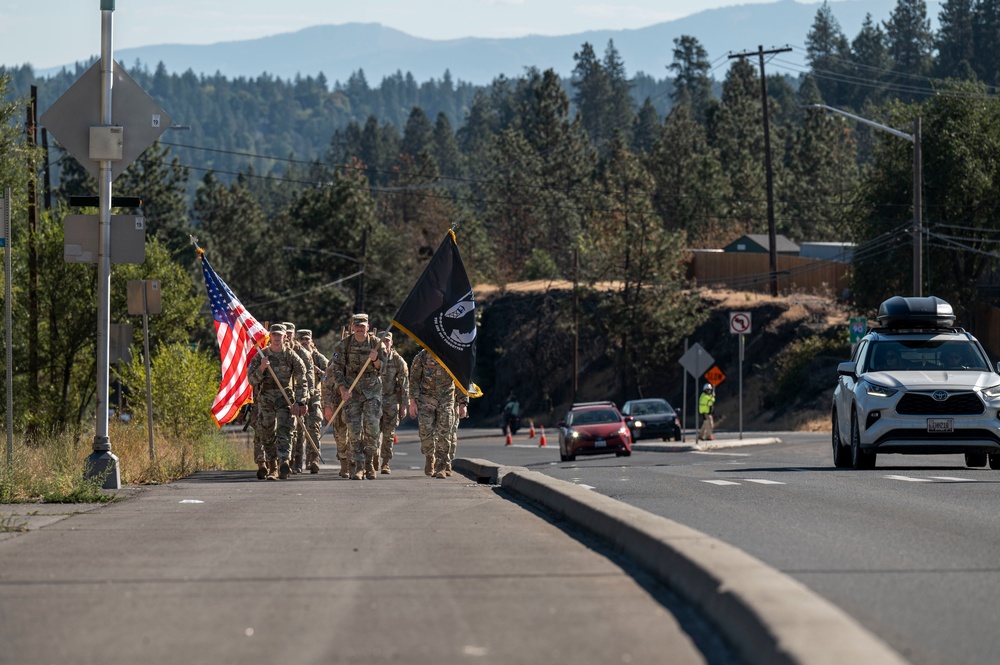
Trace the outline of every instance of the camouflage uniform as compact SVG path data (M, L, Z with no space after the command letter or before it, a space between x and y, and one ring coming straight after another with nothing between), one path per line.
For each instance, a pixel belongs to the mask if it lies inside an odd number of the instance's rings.
M468 405L469 397L461 391L456 389L455 391L454 412L454 417L449 440L449 450L448 459L445 470L447 475L452 475L452 464L454 460L457 448L457 431L459 427L460 416L459 415L460 405Z
M360 480L361 474L356 470L363 465L367 477L374 478L374 459L378 452L377 441L381 411L382 388L378 368L386 363L385 349L373 333L367 333L363 341L357 342L353 334L343 339L337 344L331 359L325 386L335 390L348 389L365 365L371 350L377 350L378 360L368 364L363 374L351 393L342 410L347 424L348 460L354 464L356 473L351 476ZM355 315L354 322L362 320L367 324L367 315Z
M409 397L416 402L418 419L418 428L421 445L421 453L426 457L425 474L445 478L450 446L450 436L454 419L455 385L453 380L446 370L425 350L421 350L415 357L411 365L409 379Z
M285 394L296 404L306 404L307 390L306 368L300 358L289 350L275 352L266 346L251 361L248 373L250 383L259 390L259 409L258 422L265 438L264 443L265 455L269 462L277 460L282 466L282 473L287 475L288 463L290 453L293 419L279 385L285 389ZM276 384L270 370L261 366L261 357L267 355L271 368L280 383ZM271 333L280 332L281 326L274 325ZM268 436L273 432L273 438Z
M382 409L380 425L381 437L380 456L382 473L390 473L388 465L393 456L393 446L396 428L399 423L400 408L406 408L408 392L408 370L406 362L395 349L390 349L386 362L379 371L382 384ZM381 339L385 336L392 340L391 332L384 332L377 335Z
M321 382L328 366L328 359L312 346L312 334L310 330L303 329L297 333L303 348L310 353L313 370L314 383L309 401L309 410L305 418L305 427L314 442L318 446L323 423ZM311 473L318 473L319 469L318 464L319 454L316 448L305 440L305 463Z
M308 442L305 433L308 416L297 417L293 431L292 448L292 471L298 473L302 471L303 467L304 454L306 450L312 450L312 446ZM303 362L306 368L307 384L307 402L311 403L313 394L318 388L316 381L315 368L312 353L303 346L296 338L291 345L291 349ZM286 323L286 328L290 325L295 325ZM313 441L317 441L314 436Z

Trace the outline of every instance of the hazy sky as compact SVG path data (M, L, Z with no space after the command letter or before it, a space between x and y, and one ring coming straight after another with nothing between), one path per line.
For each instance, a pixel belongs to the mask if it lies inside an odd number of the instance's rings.
M510 37L531 34L573 34L589 30L639 28L717 7L778 1L774 0L353 0L349 2L342 0L115 0L113 19L113 49L165 43L204 44L261 37L317 25L356 22L376 22L423 38L440 39L467 37ZM32 64L36 68L46 68L81 61L99 53L101 40L101 0L0 0L0 65ZM798 0L806 5L819 0Z

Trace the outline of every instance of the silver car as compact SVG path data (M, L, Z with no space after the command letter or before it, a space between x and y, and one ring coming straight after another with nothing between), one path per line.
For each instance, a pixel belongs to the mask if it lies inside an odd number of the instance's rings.
M1000 375L991 365L983 347L970 333L955 327L952 306L937 297L918 298L895 297L881 304L878 317L881 327L865 334L854 351L851 362L840 363L832 408L832 446L836 468L874 469L878 454L963 454L969 467L1000 468Z

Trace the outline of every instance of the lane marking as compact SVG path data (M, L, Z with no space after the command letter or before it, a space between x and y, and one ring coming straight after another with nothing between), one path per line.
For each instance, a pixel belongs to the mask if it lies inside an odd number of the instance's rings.
M701 482L717 485L723 486L728 485L740 485L736 482L727 481L723 480L702 480Z
M729 453L723 452L701 451L690 451L694 454L713 456L726 456L747 457L751 455L748 453Z
M954 482L979 482L975 479L970 478L948 477L929 477L938 480Z
M764 479L751 479L743 479L747 482L755 483L765 485L781 485L786 484L782 482Z
M903 481L910 482L932 482L927 478L919 478L897 475L888 475L884 478Z
M578 486L584 488L584 489L593 490L595 489L595 487L584 484L578 484Z

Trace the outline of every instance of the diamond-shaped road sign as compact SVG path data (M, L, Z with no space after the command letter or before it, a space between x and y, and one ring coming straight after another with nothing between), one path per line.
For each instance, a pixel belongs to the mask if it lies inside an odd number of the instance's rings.
M714 359L699 343L694 343L680 359L679 362L686 371L696 378L701 377L714 363Z
M91 128L104 126L101 110L101 61L97 60L41 117L40 122L95 179L100 177L100 163L91 159ZM121 160L111 161L112 179L116 178L155 141L171 124L171 119L118 64L113 62L112 124L124 128Z

